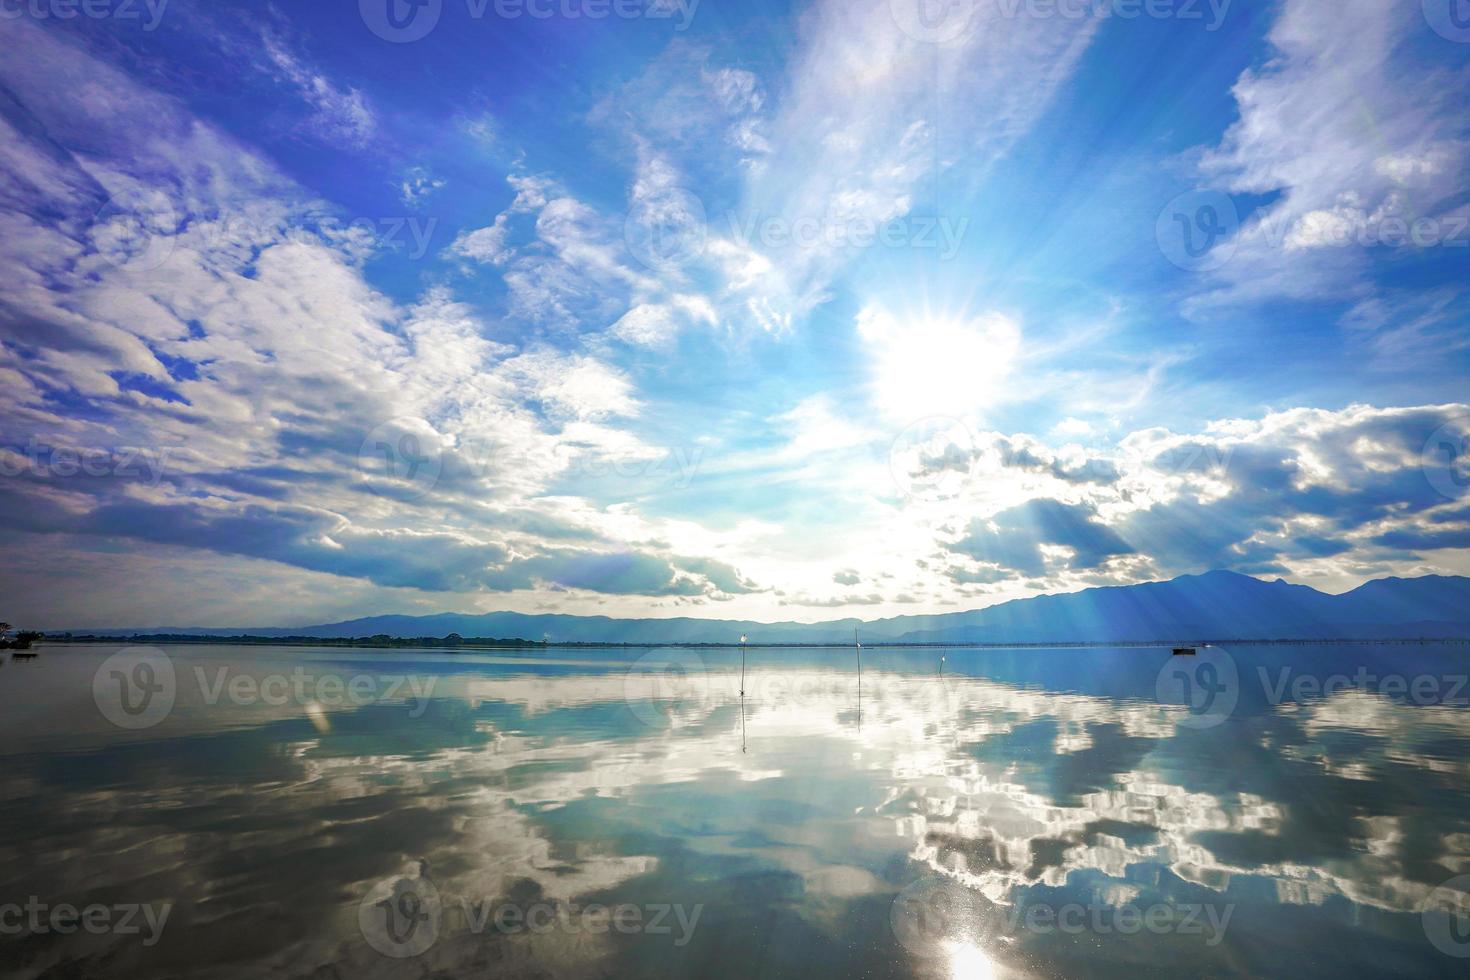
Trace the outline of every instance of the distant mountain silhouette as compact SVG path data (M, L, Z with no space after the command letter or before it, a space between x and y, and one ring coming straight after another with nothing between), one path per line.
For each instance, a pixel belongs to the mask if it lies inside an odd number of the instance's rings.
M1470 578L1433 576L1415 579L1390 578L1371 582L1340 596L1281 581L1267 582L1226 570L1161 582L1094 589L1009 602L959 615L943 625L917 627L904 637L911 642L1085 640L1148 640L1182 638L1330 638L1470 635Z
M979 610L931 616L904 616L866 622L851 618L814 624L698 619L620 619L553 614L533 615L505 612L473 615L446 613L423 616L385 615L315 626L222 629L164 627L145 630L76 630L96 634L154 633L273 636L359 637L383 634L396 637L444 636L541 638L545 633L555 641L633 643L736 642L743 632L754 643L850 643L856 626L867 641L928 642L1013 642L1160 641L1243 638L1296 638L1300 639L1470 636L1470 578L1438 576L1374 580L1339 596L1278 580L1269 582L1224 570L1159 582L1102 588L1010 601Z

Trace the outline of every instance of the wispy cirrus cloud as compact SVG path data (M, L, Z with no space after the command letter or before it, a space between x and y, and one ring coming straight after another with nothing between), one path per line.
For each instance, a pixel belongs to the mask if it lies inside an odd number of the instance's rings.
M313 111L302 127L314 137L327 142L344 141L357 146L366 145L375 135L378 127L376 115L362 92L358 88L341 87L322 72L310 66L288 48L285 42L269 33L262 35L265 68L281 81L293 87Z
M1452 215L1464 215L1465 165L1470 135L1456 94L1467 79L1462 65L1426 58L1416 42L1427 30L1419 4L1354 0L1329 7L1303 0L1285 3L1267 38L1271 57L1241 75L1232 90L1240 114L1219 145L1203 155L1202 174L1233 194L1269 197L1233 237L1231 258L1212 277L1214 287L1193 301L1192 309L1271 298L1369 297L1373 291L1369 273L1373 248L1416 248L1409 234L1416 222L1450 220L1440 231L1466 227Z

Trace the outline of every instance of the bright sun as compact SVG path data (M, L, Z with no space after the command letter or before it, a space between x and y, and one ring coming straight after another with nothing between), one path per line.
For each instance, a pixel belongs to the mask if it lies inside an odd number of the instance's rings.
M910 421L933 415L968 417L996 400L1020 349L1021 331L1015 323L997 312L970 319L932 317L900 318L871 306L858 317L859 333L870 348L873 359L874 400L887 414Z

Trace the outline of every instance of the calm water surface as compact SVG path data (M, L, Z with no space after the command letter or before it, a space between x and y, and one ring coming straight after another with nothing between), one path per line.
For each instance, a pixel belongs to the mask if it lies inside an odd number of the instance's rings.
M1165 650L947 651L864 650L860 683L852 651L750 650L743 686L739 651L633 650L492 655L205 646L153 650L53 646L0 665L0 977L597 977L1464 976L1470 955L1470 778L1470 647L1235 648L1175 659ZM56 910L105 906L88 930Z

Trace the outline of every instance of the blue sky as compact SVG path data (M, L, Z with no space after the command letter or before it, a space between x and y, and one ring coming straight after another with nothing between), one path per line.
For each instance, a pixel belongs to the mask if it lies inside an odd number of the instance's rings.
M805 619L958 610L1023 595L1226 567L1340 591L1372 576L1465 571L1470 182L1466 171L1470 38L1447 1L1246 4L1221 0L857 0L805 3L393 0L308 4L7 0L0 14L8 54L0 66L0 520L13 544L2 591L43 626L298 624L382 611L494 610Z

